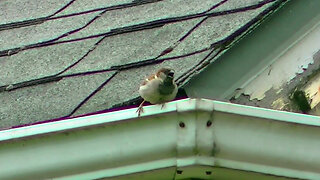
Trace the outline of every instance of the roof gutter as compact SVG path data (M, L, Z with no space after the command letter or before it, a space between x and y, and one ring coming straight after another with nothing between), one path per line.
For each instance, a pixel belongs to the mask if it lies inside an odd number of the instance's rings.
M90 179L124 177L135 175L142 179L148 174L152 177L158 179L174 179L195 178L210 179L220 176L218 172L239 172L252 176L252 173L306 179L320 179L320 117L277 111L203 99L186 99L167 103L164 109L157 105L145 107L144 112L141 117L137 118L136 108L48 123L0 131L0 179ZM222 173L223 177L231 173ZM268 176L271 180L274 176ZM166 173L161 173L161 169Z

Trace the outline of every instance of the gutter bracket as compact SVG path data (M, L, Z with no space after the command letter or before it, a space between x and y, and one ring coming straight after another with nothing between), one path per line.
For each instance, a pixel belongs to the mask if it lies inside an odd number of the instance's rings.
M214 125L213 118L213 112L197 111L187 113L178 113L177 124L177 168L175 176L175 179L196 178L208 179L212 179L214 162L215 143L214 138L214 133L213 129ZM190 168L191 166L193 167L197 166L197 167L195 172L195 168ZM177 107L178 111L179 112L179 107Z

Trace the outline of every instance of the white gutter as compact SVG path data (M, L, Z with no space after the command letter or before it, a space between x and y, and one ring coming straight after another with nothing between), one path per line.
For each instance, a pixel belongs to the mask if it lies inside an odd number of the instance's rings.
M279 176L307 179L320 179L320 117L265 109L202 99L186 99L168 103L162 111L160 105L145 107L145 112L137 119L136 108L120 111L77 118L7 130L0 132L0 179L94 179L111 177L145 179L173 179L196 178L209 179L221 177L225 178L233 175L247 177L263 177L267 179L275 179Z

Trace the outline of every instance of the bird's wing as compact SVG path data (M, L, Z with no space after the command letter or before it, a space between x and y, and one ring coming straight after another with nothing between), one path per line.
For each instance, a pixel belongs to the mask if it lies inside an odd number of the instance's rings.
M145 85L150 81L156 78L156 74L152 74L144 80L142 81L141 85L144 86Z

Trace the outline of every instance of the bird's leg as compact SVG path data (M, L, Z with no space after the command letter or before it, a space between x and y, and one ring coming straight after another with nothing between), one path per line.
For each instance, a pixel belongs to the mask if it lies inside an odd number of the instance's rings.
M161 106L161 110L165 107L165 103L162 103Z
M138 112L138 118L140 115L142 111L143 113L143 105L145 101L144 99L141 104L139 106L136 112L137 114Z

